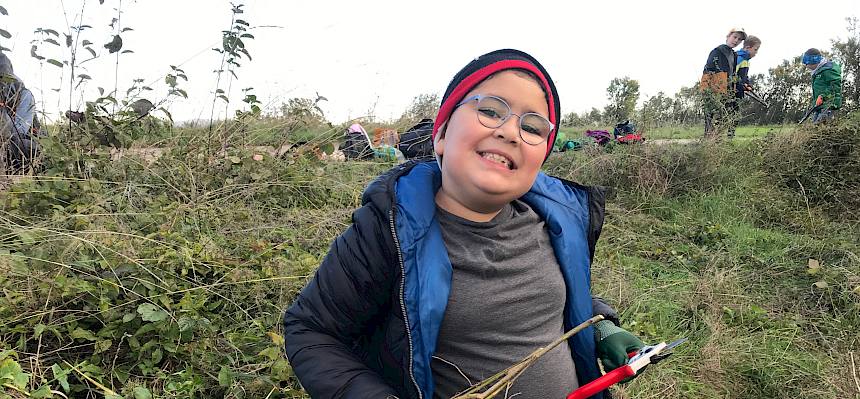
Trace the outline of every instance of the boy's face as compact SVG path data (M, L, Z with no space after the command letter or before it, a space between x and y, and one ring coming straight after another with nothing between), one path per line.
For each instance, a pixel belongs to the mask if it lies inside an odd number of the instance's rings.
M726 43L730 48L734 48L738 46L743 40L743 36L740 33L736 32L732 32L727 36Z
M519 117L512 114L499 128L489 128L482 125L478 119L475 100L461 105L452 113L443 136L436 141L435 152L441 157L442 187L437 196L472 211L487 214L496 212L507 203L521 196L531 188L543 162L548 145L546 141L537 145L531 145L522 141L520 134ZM506 101L514 114L521 115L530 111L548 117L548 107L544 94L537 82L511 71L503 71L480 84L467 94L465 98L478 94L496 96ZM507 161L501 162L500 157Z
M749 55L750 60L751 59L755 57L760 47L760 44L758 44L754 46L746 49Z

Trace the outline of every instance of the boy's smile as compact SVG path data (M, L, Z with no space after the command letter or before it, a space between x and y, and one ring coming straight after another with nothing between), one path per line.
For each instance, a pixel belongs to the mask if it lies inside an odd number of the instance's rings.
M487 128L479 122L475 101L463 103L454 111L449 119L443 136L436 141L435 150L441 159L442 187L437 194L436 201L439 206L451 213L475 221L490 221L504 205L526 193L532 187L546 154L547 141L534 146L523 142L520 133L520 115L531 112L546 116L549 111L545 95L538 83L518 72L507 70L494 75L474 88L466 97L476 94L496 96L507 102L514 113L499 128Z

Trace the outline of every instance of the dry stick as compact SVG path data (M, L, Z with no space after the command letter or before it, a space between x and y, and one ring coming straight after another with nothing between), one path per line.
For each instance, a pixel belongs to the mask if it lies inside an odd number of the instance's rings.
M469 389L451 399L488 399L494 397L503 390L506 386L510 386L522 373L542 356L577 333L599 321L605 318L601 315L597 315L589 319L570 330L547 346L538 349L519 362L508 368L486 379ZM483 393L479 393L479 391L489 386Z
M857 373L856 371L856 367L853 355L853 352L849 352L849 355L851 359L852 367L852 376L854 380L858 393L860 393L860 381L858 381Z
M100 389L101 389L105 396L118 396L114 391L100 383L80 370L75 366L66 361L64 363L69 366L78 373L85 379Z

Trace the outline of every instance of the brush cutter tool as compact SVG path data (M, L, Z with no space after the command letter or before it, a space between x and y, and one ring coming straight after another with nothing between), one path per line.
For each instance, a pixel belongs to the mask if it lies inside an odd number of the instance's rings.
M639 351L630 353L628 363L605 374L601 377L579 388L568 395L566 399L586 399L629 377L634 376L645 368L648 364L655 364L663 360L671 354L671 350L681 344L687 341L686 337L667 344L664 342L654 345L642 347Z

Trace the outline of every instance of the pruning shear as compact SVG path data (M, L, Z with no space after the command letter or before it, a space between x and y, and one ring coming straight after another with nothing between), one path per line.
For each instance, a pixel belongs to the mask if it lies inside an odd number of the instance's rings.
M568 395L566 399L586 399L629 377L633 376L640 372L643 368L649 364L655 364L659 362L672 354L670 350L687 341L687 338L682 338L667 344L664 342L654 345L646 346L635 352L628 353L629 360L626 364L611 371L591 382L579 388Z

